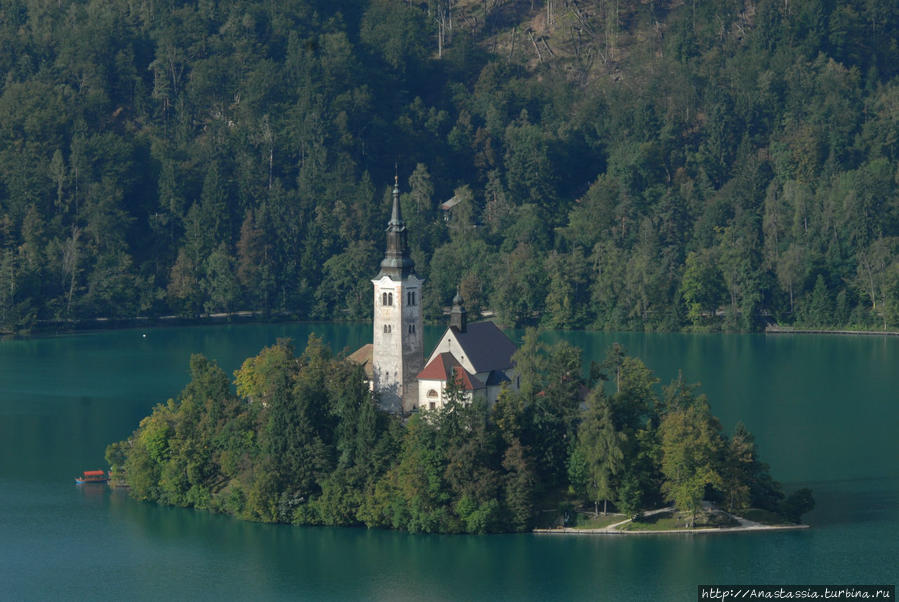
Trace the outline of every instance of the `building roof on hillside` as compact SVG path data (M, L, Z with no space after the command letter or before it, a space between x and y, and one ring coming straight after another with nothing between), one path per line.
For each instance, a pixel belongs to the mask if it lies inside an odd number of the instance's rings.
M372 379L373 375L372 361L373 359L373 344L369 343L361 347L346 358L348 360L354 363L362 365L367 378Z
M512 356L516 350L516 345L492 322L486 321L467 324L465 331L461 331L456 328L450 327L460 345L477 373L489 372L495 370L506 370L512 366Z
M451 209L457 205L462 201L462 198L458 196L454 196L448 200L440 204L440 209L446 211Z
M468 373L450 353L444 352L435 357L417 376L418 380L435 380L445 382L449 381L448 374L455 373L455 380L463 390L474 390L483 388L484 386L477 377Z

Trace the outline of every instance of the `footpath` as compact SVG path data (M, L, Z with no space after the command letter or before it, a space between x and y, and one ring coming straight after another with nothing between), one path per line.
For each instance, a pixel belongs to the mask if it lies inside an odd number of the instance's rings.
M625 535L692 534L728 533L745 532L772 531L808 529L810 525L767 525L746 519L737 515L729 514L732 518L738 522L738 526L715 527L682 528L662 530L623 530L619 528L633 520L626 519L602 528L582 528L564 527L544 529L534 529L533 532L537 534L552 534L573 535L592 534L615 535ZM644 517L672 511L670 507L666 507L645 512Z

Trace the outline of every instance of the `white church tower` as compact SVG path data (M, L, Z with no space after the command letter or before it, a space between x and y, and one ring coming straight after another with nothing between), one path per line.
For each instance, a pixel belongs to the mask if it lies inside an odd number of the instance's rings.
M418 389L417 376L423 367L422 316L421 302L423 281L415 275L414 264L409 254L406 238L407 234L400 210L398 182L397 176L393 192L392 216L387 229L387 250L378 275L372 282L374 286L374 324L372 358L372 377L374 389L380 393L381 405L386 411L409 413L418 402Z

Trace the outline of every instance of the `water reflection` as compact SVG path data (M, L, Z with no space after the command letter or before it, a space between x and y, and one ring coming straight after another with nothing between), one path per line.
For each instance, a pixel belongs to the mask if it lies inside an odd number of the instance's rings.
M525 535L491 536L422 536L367 529L298 528L249 523L207 513L142 504L104 487L75 488L72 477L82 470L101 467L106 443L127 437L153 405L177 394L187 381L190 353L203 352L230 373L248 356L281 337L292 337L300 349L313 331L337 350L356 348L370 337L370 325L287 324L181 328L115 332L0 342L0 509L0 573L4 596L15 599L77 598L192 599L239 598L512 599L692 599L700 582L895 582L895 559L899 554L899 444L893 433L899 417L894 391L899 390L899 340L855 337L768 337L761 335L657 335L593 333L548 333L547 339L564 339L583 348L585 361L600 360L616 340L645 361L665 383L682 371L689 382L700 382L727 431L740 419L755 434L764 458L790 489L805 485L813 487L818 506L808 518L816 528L801 532L731 536L552 537ZM425 344L432 344L442 329L428 328Z

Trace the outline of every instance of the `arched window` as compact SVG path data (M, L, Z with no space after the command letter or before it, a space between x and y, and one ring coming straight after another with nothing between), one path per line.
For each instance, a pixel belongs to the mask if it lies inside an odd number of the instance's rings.
M384 327L384 333L388 333L390 331L389 326L390 325L385 324Z
M432 389L427 392L427 397L430 398L437 398L439 394L436 390Z
M407 294L407 304L410 306L415 306L416 304L416 292L414 291L409 291Z
M392 306L393 304L393 296L392 292L388 292L387 295L387 305Z
M387 304L387 294L388 293L384 292L382 294L382 305L386 306Z

